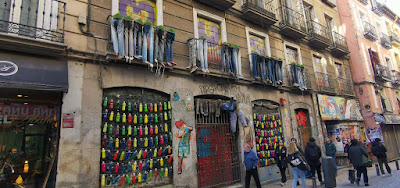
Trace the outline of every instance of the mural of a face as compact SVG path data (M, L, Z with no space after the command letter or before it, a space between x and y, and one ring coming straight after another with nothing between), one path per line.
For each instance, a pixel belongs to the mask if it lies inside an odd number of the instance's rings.
M119 0L119 12L123 15L132 17L133 19L140 18L143 22L150 21L153 25L157 25L157 21L156 19L157 11L155 1L149 0Z

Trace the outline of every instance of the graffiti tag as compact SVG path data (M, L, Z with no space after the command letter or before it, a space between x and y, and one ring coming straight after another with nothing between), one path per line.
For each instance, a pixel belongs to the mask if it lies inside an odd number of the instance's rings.
M249 95L245 94L245 92L242 92L240 87L236 85L230 85L224 84L226 85L218 84L211 84L209 85L200 85L199 87L201 94L218 94L227 96L231 96L235 98L239 103L250 103L250 99Z

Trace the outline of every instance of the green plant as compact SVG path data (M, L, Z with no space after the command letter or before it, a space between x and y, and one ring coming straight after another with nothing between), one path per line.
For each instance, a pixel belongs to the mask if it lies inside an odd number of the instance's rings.
M165 30L164 26L160 25L159 25L156 27L164 31L165 31Z
M152 26L153 24L149 21L147 21L143 24Z
M123 19L124 18L122 14L118 13L114 15L113 16L113 17L119 19Z
M168 30L168 32L173 33L175 33L175 30L171 28L171 29Z
M299 66L303 68L304 68L304 65L300 64Z
M133 21L133 18L129 16L126 16L124 19L128 21Z
M142 20L139 18L138 18L134 21L136 22L143 25L144 24Z
M206 39L205 36L200 36L200 39Z
M194 38L192 37L188 37L187 41L192 40Z

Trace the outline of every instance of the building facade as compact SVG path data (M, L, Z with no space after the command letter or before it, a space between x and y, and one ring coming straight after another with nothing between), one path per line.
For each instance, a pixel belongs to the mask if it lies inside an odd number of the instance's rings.
M186 0L144 0L66 1L66 8L46 2L32 9L49 10L48 18L27 10L16 18L13 9L6 6L1 33L5 57L0 57L0 62L11 62L23 68L17 59L5 58L15 53L27 59L35 57L64 60L64 69L56 67L57 63L52 63L40 69L64 71L50 74L56 78L43 78L36 86L16 85L17 77L1 77L1 89L8 92L2 103L2 115L13 115L13 105L25 104L18 92L23 89L40 97L44 100L52 100L56 105L46 105L57 109L48 130L56 131L54 147L43 146L48 157L41 170L45 175L46 167L51 166L49 184L58 187L99 187L105 185L120 185L151 186L168 185L198 187L244 184L243 144L250 144L260 158L259 172L261 181L266 183L280 180L279 171L275 163L274 152L278 141L282 139L287 143L292 138L296 138L304 149L310 137L315 137L319 145L323 145L325 136L337 135L332 129L346 129L350 135L350 126L362 128L357 115L358 106L353 90L348 58L349 52L335 1L263 0L190 1ZM8 185L14 183L20 175L25 183L31 184L35 181L26 177L38 169L31 166L39 159L22 159L8 162L19 168L13 173L9 173L4 183ZM6 147L5 153L27 152L19 147L3 142ZM25 25L32 23L28 35L22 32ZM8 120L12 127L20 124L19 119ZM53 90L58 95L42 94L43 90ZM0 129L5 133L22 131L14 129ZM27 145L27 140L18 137L20 145ZM25 174L24 161L28 161L30 167ZM47 61L39 59L29 65L34 65ZM50 35L41 36L41 33L60 31ZM49 24L55 19L58 25ZM342 140L337 140L337 145L343 144ZM15 44L13 48L7 47L10 43ZM61 35L63 40L54 40ZM41 88L47 83L50 88ZM18 29L11 27L20 24ZM46 28L41 32L37 28Z
M357 0L353 1L338 1L339 12L342 21L346 28L346 37L350 52L350 62L356 93L360 100L368 140L372 141L377 138L385 139L390 148L395 148L388 152L391 159L399 157L398 144L394 135L397 134L393 128L392 123L386 122L392 118L396 118L399 112L399 107L395 91L396 85L392 80L391 73L396 71L397 65L396 54L390 38L391 27L391 23L382 12L383 6L375 1L370 1Z

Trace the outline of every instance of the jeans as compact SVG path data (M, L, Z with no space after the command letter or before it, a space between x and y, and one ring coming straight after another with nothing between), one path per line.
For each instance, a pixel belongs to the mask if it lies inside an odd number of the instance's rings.
M378 158L378 161L380 169L382 174L385 174L385 172L383 168L383 164L385 164L387 172L390 174L391 174L391 169L389 165L388 164L387 158Z
M154 59L158 61L158 62L162 62L163 61L164 51L164 40L163 42L164 31L162 29L156 28L155 33L155 39L154 44L155 42L154 55Z
M245 182L245 188L249 188L250 186L251 177L252 175L256 183L256 186L257 188L261 188L261 186L258 173L257 168L253 169L252 169L248 171L246 169Z
M228 47L225 45L221 45L221 71L224 72L225 72L226 62L226 58L227 54L226 50L228 50Z
M299 176L300 176L302 183L302 188L306 188L305 177L305 172L301 170L297 167L292 167L292 170L294 178L293 182L292 187L296 187L297 185L298 180Z
M196 67L196 63L197 49L196 40L194 39L190 39L192 40L187 41L187 43L189 47L189 67Z
M279 167L281 175L281 182L284 183L287 181L286 176L285 172L286 174L286 167Z
M252 62L252 73L254 78L258 77L259 76L258 73L257 63L258 59L258 55L254 53L251 54Z
M305 76L304 72L304 68L302 67L296 67L297 71L297 77L300 90L304 90L306 89L305 84L305 80L304 76Z
M134 26L133 27L133 22L131 21L128 22L129 26L128 34L129 38L129 58L132 59L134 55L134 49L137 49L134 46L133 28Z
M124 51L124 24L122 19L113 18L111 22L111 37L112 39L114 52L118 54L118 56L122 57L125 56Z
M240 49L241 48L237 49L237 66L238 70L237 73L237 77L242 78L243 78L242 72L241 61L241 53Z
M238 49L236 48L232 48L232 62L231 66L232 68L232 72L235 74L237 74L237 69L238 53Z
M275 63L273 59L267 59L268 71L268 79L272 82L275 87L276 84L275 69Z
M143 25L142 25L138 23L137 25L138 25L137 43L139 44L137 45L138 51L138 57L142 57L142 48L144 36L143 29Z
M260 62L261 67L260 68L260 76L262 81L265 81L267 78L267 74L266 61L268 61L266 58L262 57L260 57L261 61Z
M311 176L314 177L315 177L315 171L317 171L318 180L321 182L322 182L321 166L321 165L320 163L319 165L315 166L314 165L310 165L311 171Z
M274 60L275 61L275 65L276 79L277 81L282 82L279 84L282 84L284 79L283 76L282 65L282 61Z
M166 39L167 50L166 51L167 55L166 53L166 61L168 62L172 62L173 60L173 50L172 45L175 39L175 33L169 32L167 32Z
M201 68L208 69L207 54L207 49L208 49L207 45L207 41L204 39L198 39L197 41L198 57L200 61L201 65Z
M134 55L137 59L138 58L137 54L138 55L137 49L138 49L137 45L141 43L139 41L138 43L139 29L141 28L140 24L139 24L135 22L133 24L133 57Z
M127 60L129 53L129 34L130 26L129 21L124 20L124 43L125 57Z
M293 84L299 84L298 81L297 70L297 66L291 65L290 64L291 74L292 74Z
M363 175L364 183L368 183L368 181L367 168L364 166L360 166L362 167L356 167L357 173L357 180L355 181L359 182L361 178L361 172Z
M153 27L150 25L144 25L143 38L142 55L142 60L143 62L147 62L147 38L150 40L148 40L149 44L149 60L148 62L151 64L153 64Z

